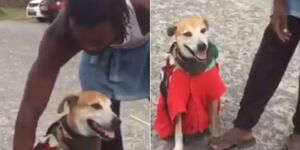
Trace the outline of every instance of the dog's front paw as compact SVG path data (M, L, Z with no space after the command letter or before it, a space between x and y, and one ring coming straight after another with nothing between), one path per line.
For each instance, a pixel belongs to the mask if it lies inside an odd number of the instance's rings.
M183 148L183 144L176 144L173 150L185 150Z

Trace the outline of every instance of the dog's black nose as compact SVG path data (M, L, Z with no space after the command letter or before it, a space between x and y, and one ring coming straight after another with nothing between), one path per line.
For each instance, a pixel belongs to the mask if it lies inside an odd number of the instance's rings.
M121 122L121 121L118 117L114 117L112 121L112 125L115 127L116 127L120 126Z
M197 45L197 49L200 51L202 51L206 50L207 46L205 43L200 43Z

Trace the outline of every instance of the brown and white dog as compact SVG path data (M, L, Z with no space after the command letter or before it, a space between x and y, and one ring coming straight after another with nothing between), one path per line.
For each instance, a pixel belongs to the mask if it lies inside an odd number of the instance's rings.
M77 95L70 95L65 98L61 103L58 109L58 113L62 113L66 102L69 107L69 113L64 116L56 122L51 125L48 130L46 138L35 146L34 150L62 150L99 150L101 147L101 140L110 141L115 137L115 130L120 127L121 122L117 115L112 111L111 106L111 102L109 98L103 94L98 92L92 91L85 91Z
M174 62L176 68L181 68L183 65L179 65L178 58L175 57L181 57L194 59L200 62L204 62L208 57L208 48L209 44L208 39L209 34L208 31L209 28L207 19L203 17L191 17L193 18L188 18L178 22L178 23L168 28L168 36L175 36L176 40L176 50L172 50L167 56L172 62ZM220 127L218 110L219 108L218 99L210 104L208 109L210 118L211 118L211 123L209 128L211 133L212 137L218 137L220 134ZM175 145L174 150L183 150L183 143L182 120L182 115L178 115L175 120ZM179 52L181 56L177 56Z

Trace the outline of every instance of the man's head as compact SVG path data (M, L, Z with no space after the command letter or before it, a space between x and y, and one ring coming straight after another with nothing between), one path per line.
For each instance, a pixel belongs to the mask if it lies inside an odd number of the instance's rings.
M106 47L114 41L117 40L123 40L126 35L126 27L128 23L129 17L129 12L128 7L125 0L69 0L66 6L66 10L69 16L70 29L74 37L79 43L80 46L85 50L92 53L100 50Z
M168 28L168 35L171 36L175 35L176 41L179 48L179 49L184 56L188 58L195 58L201 61L203 61L207 58L208 40L208 26L207 19L206 19L202 17L195 17L186 19L180 21L175 25L172 26Z

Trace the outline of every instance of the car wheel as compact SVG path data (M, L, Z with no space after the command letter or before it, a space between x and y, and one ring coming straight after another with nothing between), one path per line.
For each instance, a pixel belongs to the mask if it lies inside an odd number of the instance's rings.
M38 18L36 19L40 22L46 22L48 20L45 18Z
M58 15L58 13L54 13L52 14L51 14L49 19L51 23L52 22L56 19L56 18Z

